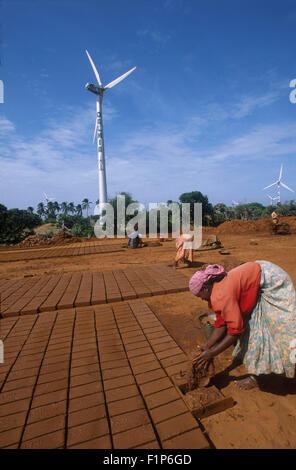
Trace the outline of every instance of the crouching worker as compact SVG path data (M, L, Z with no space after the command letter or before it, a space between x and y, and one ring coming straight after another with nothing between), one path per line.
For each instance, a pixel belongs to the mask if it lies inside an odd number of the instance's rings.
M142 236L138 231L138 227L136 224L135 229L135 231L130 234L128 243L128 247L134 248L139 248L143 246Z
M187 264L189 268L190 267L193 261L193 241L194 235L192 234L182 234L176 241L176 245L177 251L175 259L173 266L176 268L178 264L178 262L182 260L182 262Z
M208 359L215 357L232 345L236 344L233 355L244 363L250 375L246 378L237 381L236 385L245 390L258 386L257 377L262 374L280 374L290 378L295 378L295 355L293 356L291 348L296 336L296 294L292 281L287 273L278 266L267 261L246 262L227 273L222 266L216 264L210 265L203 271L197 271L190 280L189 289L196 296L207 302L216 315L215 328L211 336L202 347L201 359ZM192 361L198 363L200 359Z

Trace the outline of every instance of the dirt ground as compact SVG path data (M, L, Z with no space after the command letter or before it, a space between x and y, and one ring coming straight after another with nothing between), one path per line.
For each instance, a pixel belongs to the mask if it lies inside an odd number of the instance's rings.
M260 383L260 388L247 391L240 391L234 383L235 378L244 376L247 372L243 365L228 371L224 370L231 365L232 350L228 350L215 359L217 374L214 382L226 396L231 395L236 403L233 408L202 420L202 424L216 448L238 449L257 448L279 449L296 447L296 381L269 376ZM42 260L9 262L0 264L0 280L13 279L51 274L109 270L142 265L160 264L172 264L176 252L174 240L170 240L157 247L147 247L137 250L125 249L121 252L70 257L50 258ZM251 234L218 234L225 250L229 251L230 255L223 255L217 250L194 253L194 266L189 268L181 266L177 270L189 278L202 265L210 263L220 263L228 270L245 261L268 260L282 267L290 276L296 286L296 266L295 262L296 234L277 236L259 232ZM207 304L188 292L151 297L144 299L184 351L188 354L197 343L201 344L204 340L202 331L197 318L202 313L207 311ZM101 244L123 244L123 240L103 240L95 242ZM208 228L203 231L204 240L209 233L218 233ZM94 239L84 243L79 246L95 243Z

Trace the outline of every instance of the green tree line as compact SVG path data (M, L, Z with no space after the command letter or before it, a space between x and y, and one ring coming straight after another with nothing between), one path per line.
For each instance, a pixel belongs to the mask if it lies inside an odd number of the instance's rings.
M56 223L60 228L64 227L75 236L85 237L94 235L94 225L99 216L90 215L90 210L93 203L89 199L85 198L82 202L76 205L72 202L63 202L61 203L48 201L45 205L42 201L37 206L36 213L31 205L26 210L14 209L7 209L4 205L0 204L0 244L13 244L18 242L28 235L32 233L33 228L46 223ZM263 204L255 202L232 206L228 206L221 202L215 205L210 204L207 196L198 191L189 192L181 194L178 201L168 200L166 204L167 208L174 202L180 205L185 202L190 204L191 223L193 223L193 217L194 203L200 203L202 206L202 222L204 226L217 226L225 221L237 219L246 220L253 220L270 217L273 210L276 210L279 215L286 216L296 216L296 202L292 200L280 205L272 206L271 205L265 206ZM108 200L114 211L114 217L115 235L117 224L117 196ZM120 195L125 197L125 208L132 203L138 203L129 192L121 192ZM169 209L168 216L168 231L171 232L172 226L172 213ZM146 224L146 231L149 232L149 219L151 212L147 211ZM136 215L137 211L132 215L126 215L125 224ZM159 230L159 222L160 218L158 212L157 217Z

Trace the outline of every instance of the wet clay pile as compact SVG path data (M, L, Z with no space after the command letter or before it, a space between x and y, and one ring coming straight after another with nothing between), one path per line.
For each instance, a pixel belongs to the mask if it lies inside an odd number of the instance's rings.
M269 233L272 227L272 223L270 218L265 218L251 221L249 220L237 220L239 219L224 222L217 227L216 226L215 232L218 234L234 234L232 233L243 234L252 233L265 232ZM296 216L291 216L287 217L280 217L280 223L287 223L290 225L291 233L296 233Z
M221 397L217 389L211 388L203 388L201 389L196 389L190 392L186 393L186 401L188 405L192 410L202 408L200 407L205 407L209 404L221 399Z
M204 360L198 363L196 362L192 363L192 359L201 355L202 351L198 347L191 355L191 361L187 370L187 390L185 394L185 398L188 405L191 409L198 409L205 406L209 403L218 399L218 392L211 388L204 388L209 384L211 377L213 377L215 373L214 363L213 359L209 360Z
M84 238L74 237L68 233L60 232L52 238L47 238L43 236L33 235L28 236L22 241L15 246L19 248L24 248L38 246L50 246L63 245L68 243L79 242L84 241Z
M202 354L201 348L199 348L192 352L191 357L191 361L188 368L187 373L187 388L188 392L189 392L197 388L204 387L208 385L210 381L211 377L213 377L215 373L214 363L213 359L207 360L202 360L198 362L198 357ZM192 362L193 358L197 359L196 361Z

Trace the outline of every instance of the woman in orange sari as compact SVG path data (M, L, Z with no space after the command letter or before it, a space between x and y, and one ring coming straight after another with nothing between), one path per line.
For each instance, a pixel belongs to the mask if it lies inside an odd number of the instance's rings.
M174 263L174 268L176 268L179 261L181 260L186 263L189 268L193 260L193 239L194 235L188 234L182 234L176 241L176 245L177 251Z
M274 374L284 375L289 378L295 378L296 348L296 293L291 279L287 273L278 266L270 262L262 260L258 260L254 262L247 262L227 272L221 266L216 264L207 266L204 271L197 271L190 280L189 289L196 296L208 302L209 307L216 315L215 328L211 336L201 348L203 352L196 361L212 359L232 345L236 345L232 355L242 361L249 372L249 376L236 382L239 388L247 390L258 385L257 377L261 375Z

